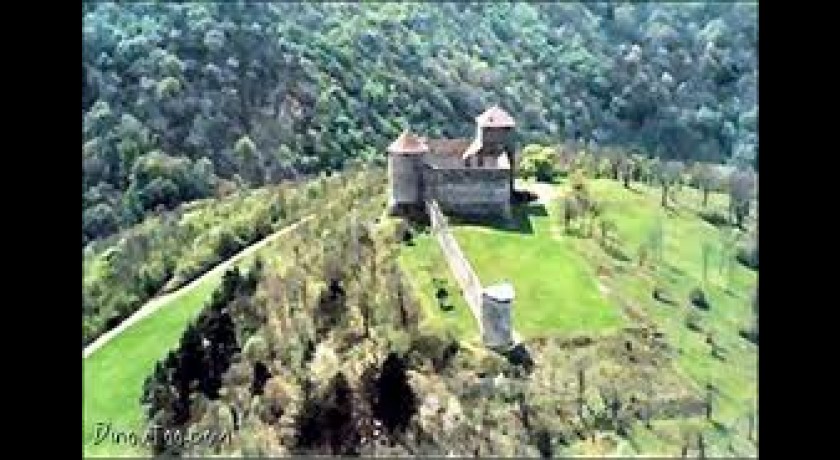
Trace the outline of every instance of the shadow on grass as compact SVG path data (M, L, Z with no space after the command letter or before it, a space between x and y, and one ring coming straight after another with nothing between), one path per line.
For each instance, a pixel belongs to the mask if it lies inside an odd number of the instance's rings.
M438 307L445 312L451 312L455 307L450 296L446 280L435 277L432 280L432 284L435 290L435 294L434 295L438 303Z
M728 296L734 298L742 299L746 299L747 297L743 295L743 294L733 290L731 287L728 286L724 288L723 292Z
M718 432L724 434L729 433L729 428L727 427L722 423L716 420L711 420L711 424L714 429Z
M531 203L537 201L539 197L536 193L528 190L514 190L513 195L513 201L514 205L517 205Z
M730 222L727 216L721 212L705 209L696 212L697 216L704 221L713 226L720 229L730 228L734 227Z
M578 227L564 227L563 231L563 235L568 236L580 239L588 239L592 236L582 228Z
M600 245L603 250L606 254L610 256L614 259L621 262L629 262L633 259L620 247L616 245L602 242Z
M673 218L674 217L678 217L682 215L682 213L679 208L679 204L672 202L665 205L659 207L664 210L665 214L669 217Z
M660 272L663 277L670 282L675 283L679 283L683 278L688 278L688 274L684 270L673 264L669 263L660 263L661 272Z
M677 303L667 291L660 287L655 287L652 295L655 300L664 304L669 305L677 305Z
M543 204L535 203L529 203L512 207L512 218L508 220L503 218L495 217L471 216L464 216L452 217L451 221L455 224L475 225L508 232L527 234L534 234L534 229L530 219L533 217L543 217L548 216L548 212Z

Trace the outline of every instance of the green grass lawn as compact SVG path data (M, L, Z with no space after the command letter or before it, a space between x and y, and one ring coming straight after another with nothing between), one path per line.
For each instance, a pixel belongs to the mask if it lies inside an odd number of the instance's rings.
M685 188L678 193L672 210L661 209L659 189L636 184L628 191L615 181L589 180L592 196L608 205L606 211L617 226L618 245L632 260L620 261L607 254L594 239L565 235L554 206L529 205L518 208L512 226L452 223L455 235L485 286L505 279L512 282L516 291L513 316L515 330L526 338L549 335L606 334L634 321L621 313L630 304L661 330L674 349L675 368L693 382L698 390L711 383L717 390L712 423L694 419L656 422L653 431L636 425L629 440L620 444L621 452L674 455L679 449L685 432L701 426L708 437L709 455L755 455L755 445L746 439L747 416L754 408L757 389L757 347L741 338L737 331L752 319L751 297L758 274L736 263L730 277L720 270L722 231L699 218L701 193ZM116 429L140 431L145 418L139 402L143 382L157 361L177 345L185 326L196 316L221 278L215 275L125 331L84 361L83 440L85 456L139 455L146 452L107 443L93 445L95 424L110 422ZM468 342L478 342L478 328L433 237L426 233L415 236L413 245L403 245L398 258L420 296L425 321L450 328ZM664 232L663 261L650 268L639 268L635 259L636 250L659 219ZM712 307L706 312L688 305L689 291L702 286ZM435 298L435 278L444 281L453 310L443 311ZM654 286L664 287L676 303L668 306L651 298ZM684 321L691 310L700 315L704 333L688 330ZM709 332L724 351L724 361L712 357L707 339ZM702 243L714 249L703 280ZM726 198L717 194L710 197L710 208L725 209ZM596 277L598 267L610 269L607 277ZM557 184L560 194L569 190L567 184Z
M504 280L511 280L517 293L513 313L515 329L526 337L559 334L604 334L623 325L633 325L634 320L620 314L628 305L663 332L674 351L674 369L688 378L699 393L710 383L716 388L711 423L701 419L656 421L653 430L636 426L629 440L620 444L621 453L678 455L687 433L703 431L707 444L707 455L755 455L755 444L747 439L748 415L756 409L757 381L757 346L741 338L737 332L752 320L751 300L758 274L736 262L728 275L723 242L731 230L717 228L697 215L703 209L701 192L685 186L673 195L673 203L667 211L660 206L661 188L634 183L629 191L619 182L604 179L587 181L593 198L605 204L605 213L616 223L617 243L624 261L606 253L595 238L581 238L564 233L557 207L536 205L518 208L514 226L451 223L457 239L485 285ZM446 277L450 286L456 286L439 249L429 234L417 236L414 247L404 246L400 256L409 272L417 275L419 289L434 317L447 318L434 304L431 276ZM637 261L638 250L658 221L663 229L662 260L649 268L639 268ZM712 307L708 310L699 310L689 304L689 292L702 287ZM728 197L713 192L705 209L725 214ZM447 319L463 329L473 320L464 304L459 315L452 315ZM653 300L652 292L655 286L665 288L676 304L669 305ZM686 328L686 316L693 311L701 317L702 334ZM713 357L707 340L710 334L723 351L724 360ZM705 280L703 274L703 244L710 248ZM553 186L559 195L569 192L569 184L561 183ZM604 278L596 276L599 267L609 272Z
M572 242L553 238L551 227L551 213L539 204L516 208L513 228L472 225L453 225L456 238L485 286L504 280L511 281L515 290L513 317L513 328L524 338L561 333L572 335L610 332L623 324L620 311L606 300L600 291L594 269L572 248Z
M753 455L756 447L745 440L748 414L755 408L757 389L757 347L738 336L739 329L749 324L752 317L751 298L758 274L736 262L731 276L727 276L721 248L725 231L717 228L698 217L697 213L702 207L702 196L698 190L684 188L677 194L673 210L663 210L660 205L661 189L637 184L632 185L635 191L624 190L620 183L608 180L593 180L588 183L595 199L609 203L607 211L618 227L619 240L623 252L633 255L657 220L661 219L664 232L663 261L643 277L633 261L625 265L625 270L616 270L609 284L619 297L639 308L665 333L671 345L675 347L677 368L701 389L711 383L717 390L713 406L714 429L708 429L709 455ZM641 453L659 452L667 445L667 454L674 454L679 437L673 433L658 435L642 429L633 433ZM574 240L578 250L592 263L617 267L623 264L606 255L593 240ZM712 307L707 311L699 310L689 305L689 292L696 287L704 289ZM699 313L704 333L689 331L684 322L690 310ZM664 287L677 305L668 305L655 301L651 296L655 285ZM725 361L711 356L711 346L705 341L710 333L724 351ZM723 212L727 202L724 195L714 193L709 200L709 208ZM705 282L703 278L702 246L706 242L712 249ZM675 433L683 425L676 421L665 425ZM560 186L562 192L567 190L566 186Z
M123 444L117 445L106 441L96 444L95 432L98 423L110 423L114 430L133 431L140 437L146 422L140 402L143 383L153 370L155 363L166 356L169 351L176 348L187 325L196 317L221 281L221 274L214 274L174 299L151 315L138 322L110 341L83 361L83 451L85 457L98 456L127 456L148 455L148 451ZM251 255L236 263L241 267L248 267L256 255ZM262 253L278 242L272 242L256 252Z
M95 430L98 423L111 423L114 429L135 431L140 435L145 419L141 409L140 400L143 382L152 371L156 362L165 356L168 351L176 347L187 324L196 316L221 280L221 276L213 276L163 307L154 314L145 318L113 339L86 359L83 364L83 440L85 456L98 456L127 455L145 452L125 445L116 445L106 441L95 445Z
M550 218L542 207L530 206L517 209L514 228L492 227L474 224L452 225L455 236L485 287L505 279L513 283L516 295L513 311L513 324L515 331L525 338L561 333L566 334L605 333L620 326L623 322L618 309L606 301L599 289L593 270L568 242L558 241L552 237ZM461 295L438 246L431 235L425 234L416 237L414 246L404 246L400 256L406 268L414 275L421 293L421 301L432 315L452 325L459 331L477 332L475 323ZM451 292L456 293L456 309L452 312L442 312L433 296L435 291L431 281L432 277L445 278Z
M477 342L479 338L478 327L453 275L449 269L442 252L432 235L425 233L414 238L412 246L405 246L406 250L400 251L399 262L405 271L411 274L410 280L415 291L419 293L419 299L423 313L422 321L449 328L462 340ZM444 286L449 294L448 301L453 308L448 311L443 310L434 295L437 289L434 282L436 278L444 281Z

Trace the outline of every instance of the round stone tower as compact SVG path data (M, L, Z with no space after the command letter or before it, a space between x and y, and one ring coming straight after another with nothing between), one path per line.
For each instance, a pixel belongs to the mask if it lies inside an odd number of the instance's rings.
M422 176L421 163L423 155L430 150L424 141L406 130L388 147L389 212L397 213L402 209L422 205L421 174Z
M491 348L504 349L513 344L513 339L511 326L512 308L514 297L514 290L509 281L483 288L481 309L482 337L484 344Z

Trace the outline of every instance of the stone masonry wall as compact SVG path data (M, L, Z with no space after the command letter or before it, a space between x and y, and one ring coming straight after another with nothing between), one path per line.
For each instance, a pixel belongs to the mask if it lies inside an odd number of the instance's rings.
M492 348L509 346L511 342L512 333L510 321L510 310L511 306L509 302L498 302L486 295L480 280L462 251L450 230L440 207L436 201L430 200L425 204L430 219L433 233L457 282L478 326L479 332L485 345Z
M491 169L435 169L425 166L423 170L424 200L434 199L438 202L443 212L448 212L464 215L487 215L510 216L510 199L511 195L509 175L509 170Z
M426 207L431 223L433 233L457 282L472 313L479 326L479 330L482 330L481 312L482 296L482 288L480 280L476 274L450 231L445 218L437 202L431 200L426 202Z
M485 294L482 299L482 304L481 308L483 325L482 330L482 338L485 344L490 347L504 347L511 343L512 334L510 321L511 315L511 302L500 302Z

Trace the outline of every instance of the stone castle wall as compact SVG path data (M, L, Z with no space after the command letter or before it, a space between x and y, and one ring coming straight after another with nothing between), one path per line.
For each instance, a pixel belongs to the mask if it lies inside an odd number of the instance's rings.
M482 325L481 316L482 290L481 282L450 231L445 218L437 202L430 200L425 203L431 223L432 231L463 294L465 299L481 329Z
M457 282L478 326L482 339L486 346L503 348L510 345L512 340L511 317L511 302L498 302L486 294L479 278L461 249L449 228L443 213L437 202L429 199L426 203L426 208L430 219L433 233Z
M423 200L437 200L443 212L469 216L479 216L494 215L506 217L510 215L510 199L511 195L509 169L464 168L460 169L436 169L423 165Z

